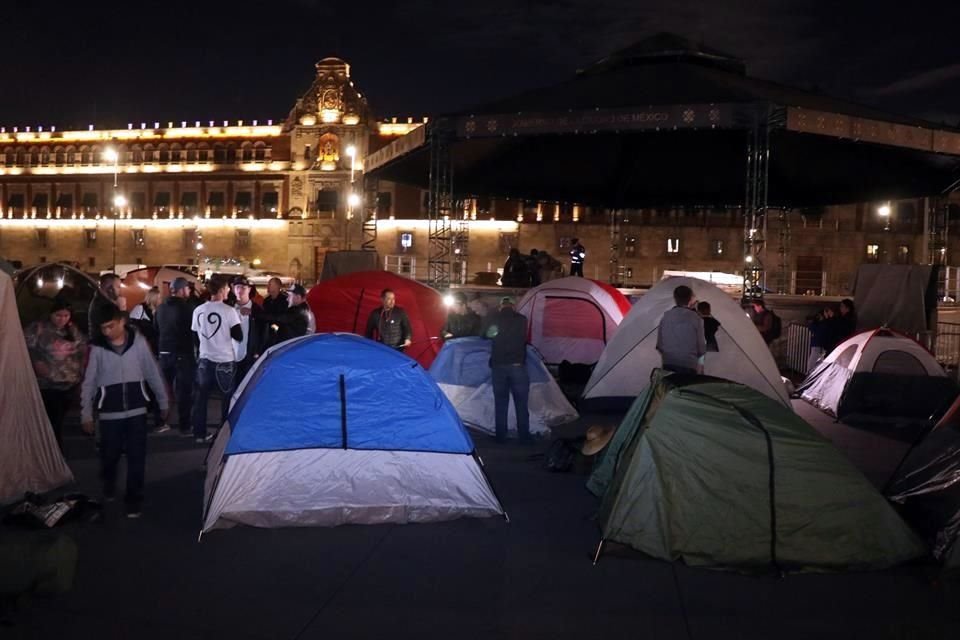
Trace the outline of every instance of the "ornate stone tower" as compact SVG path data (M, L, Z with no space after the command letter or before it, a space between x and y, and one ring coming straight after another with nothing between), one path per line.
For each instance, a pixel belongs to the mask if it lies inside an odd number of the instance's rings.
M298 99L285 124L285 129L290 132L292 172L290 178L289 217L326 219L341 224L349 214L358 215L357 205L351 205L351 194L362 195L362 159L366 156L369 137L371 132L367 102L351 81L349 64L338 58L326 58L316 63L316 77L309 89Z

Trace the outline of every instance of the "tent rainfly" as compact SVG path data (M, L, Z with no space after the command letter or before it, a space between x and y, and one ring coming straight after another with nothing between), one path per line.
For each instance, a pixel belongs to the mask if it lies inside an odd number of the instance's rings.
M682 560L690 565L747 569L800 570L879 569L924 555L925 547L889 504L855 467L821 435L781 403L745 386L710 377L668 374L658 370L623 420L588 483L589 490L602 497L599 519L603 540L622 543L662 560Z
M517 311L528 318L528 342L538 349L548 364L557 365L565 360L572 363L594 364L598 361L605 346L614 336L620 323L630 310L629 300L618 290L608 284L581 277L567 277L546 282L528 291L517 305Z

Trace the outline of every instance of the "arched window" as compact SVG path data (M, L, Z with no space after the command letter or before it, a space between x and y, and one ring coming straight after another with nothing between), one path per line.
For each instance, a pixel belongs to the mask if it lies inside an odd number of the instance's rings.
M65 156L64 151L62 147L54 147L54 161L55 165L59 166L63 166L65 160Z
M39 165L46 165L50 163L50 151L48 147L41 147L39 151Z
M75 146L67 146L65 150L65 160L66 164L71 165L75 165L78 160Z
M16 162L16 151L11 147L7 147L4 151L4 161L5 165L10 166L14 165Z
M200 162L210 162L210 154L209 145L206 143L200 143L198 149L198 158Z
M26 163L28 158L26 150L24 147L18 147L16 150L16 158L15 160L16 164L21 166Z
M80 147L80 162L84 165L88 165L92 164L92 154L89 147L85 145Z
M176 163L180 163L182 160L182 146L178 143L173 143L170 147L171 162Z
M108 164L107 160L103 157L103 150L100 146L96 145L91 148L92 159L91 164Z
M164 144L160 144L158 147L159 153L159 163L164 164L169 163L170 159L170 153L168 145Z
M143 158L145 163L153 163L155 160L155 153L154 148L152 144L146 144L143 148Z
M226 149L223 144L219 143L214 143L214 162L218 164L222 164L226 163L227 159Z
M132 148L132 162L135 164L141 164L143 161L143 151L142 147L138 145L134 145Z
M266 144L263 142L257 142L254 146L254 154L256 162L261 162L265 161L266 157Z
M244 142L241 147L241 158L242 162L253 162L253 147L252 143L248 142Z
M235 143L228 143L226 147L226 164L235 164L237 161L237 149Z
M186 161L193 163L197 162L198 157L196 143L188 143L186 146Z

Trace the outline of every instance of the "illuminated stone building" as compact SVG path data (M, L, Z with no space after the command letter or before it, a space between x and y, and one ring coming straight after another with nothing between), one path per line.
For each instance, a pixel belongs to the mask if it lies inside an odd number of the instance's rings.
M328 58L317 63L315 80L283 120L128 123L127 128L63 131L52 128L0 127L0 257L25 264L68 260L93 273L121 264L194 264L205 258L234 258L311 282L317 278L326 253L346 249L376 249L384 267L426 280L429 247L426 191L382 180L365 193L362 164L367 155L419 127L426 120L376 121L343 60ZM666 270L737 272L743 267L743 217L739 209L666 208L608 212L570 203L474 199L464 202L462 229L469 233L469 250L456 257L453 282L469 282L502 266L510 247L545 250L565 263L567 241L577 236L589 250L585 275L628 285L650 285ZM788 217L768 216L768 287L779 277L784 291L844 294L858 265L863 262L927 262L931 252L925 227L924 200L893 202L889 217L878 216L878 202L793 210ZM779 257L778 237L787 239L786 260ZM789 219L789 234L779 233ZM949 242L957 235L948 227Z

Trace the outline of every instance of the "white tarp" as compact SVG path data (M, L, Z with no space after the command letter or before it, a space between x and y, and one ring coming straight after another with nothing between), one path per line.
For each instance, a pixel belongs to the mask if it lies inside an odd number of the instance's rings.
M712 315L722 324L717 333L719 351L706 354L704 373L747 385L791 407L789 397L771 353L749 316L731 297L709 282L693 278L669 278L661 281L641 297L621 324L615 337L608 345L596 366L584 391L584 399L634 398L649 384L651 372L662 365L661 355L656 351L657 331L663 314L675 305L672 293L677 286L686 285L692 289L697 300L709 302L712 308Z
M24 492L43 493L72 482L73 476L61 454L43 404L21 326L12 281L5 272L0 271L0 505L23 497Z

